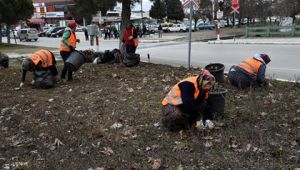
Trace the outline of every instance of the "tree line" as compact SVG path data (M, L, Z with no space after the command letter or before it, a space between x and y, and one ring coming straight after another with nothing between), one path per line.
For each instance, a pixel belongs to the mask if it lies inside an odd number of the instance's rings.
M240 0L240 5L239 14L236 15L236 19L231 14L231 0L224 0L224 18L228 22L232 21L234 23L237 18L240 24L241 21L247 19L246 24L254 23L255 19L258 19L265 22L273 16L287 17L288 16L293 18L293 22L296 22L296 17L300 12L300 0ZM108 10L112 10L117 4L117 2L122 3L121 24L121 32L123 32L126 26L130 21L131 9L135 3L140 2L140 0L74 0L75 6L69 9L76 19L86 18L88 21L92 21L92 16L101 11L102 15L105 15ZM29 18L33 15L33 5L32 0L0 0L0 23L5 23L8 28L21 20L25 20ZM165 19L169 20L182 21L184 17L188 17L185 14L180 0L151 0L153 4L150 11L150 16L155 19L162 21ZM201 9L192 14L196 24L199 19L212 21L216 18L213 17L212 4L211 0L195 0L199 2ZM216 7L214 13L218 10L218 0L214 1ZM0 44L2 40L0 36Z
M255 19L263 21L271 20L271 16L288 17L292 17L295 23L296 15L300 13L300 0L240 0L239 2L240 4L239 13L235 15L240 24L243 18L247 20L246 24L254 23ZM176 5L179 0L152 0L153 4L150 11L150 16L161 21L165 18L168 20L182 20L183 18L189 16L182 16L182 9L181 5ZM200 5L201 9L198 11L194 11L193 16L195 22L200 19L206 20L207 19L211 21L215 19L216 12L219 8L218 4L218 0L214 0L215 9L214 10L214 16L213 18L212 4L211 0L196 0ZM231 6L232 0L224 0L223 9L224 19L228 21L234 21ZM171 1L175 5L170 5L169 5Z

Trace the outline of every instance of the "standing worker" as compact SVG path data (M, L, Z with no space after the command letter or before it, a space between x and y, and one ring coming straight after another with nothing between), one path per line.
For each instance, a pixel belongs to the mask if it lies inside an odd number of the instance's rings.
M163 25L159 24L158 29L158 35L159 33L158 38L162 38L162 34L163 30L162 31L162 26Z
M138 41L137 32L134 26L132 25L134 24L129 23L128 26L127 26L123 36L123 44L124 42L126 47L126 51L129 55L131 53L135 53L136 49L138 45Z
M25 58L22 64L22 75L21 80L20 87L23 87L24 85L27 71L32 71L30 72L39 71L43 71L50 70L51 74L55 77L58 74L56 66L56 61L54 56L52 52L48 50L40 50L32 54L29 54L27 58ZM33 85L35 84L34 80L30 83Z
M72 75L72 71L69 70L65 62L73 51L75 50L77 41L79 44L80 40L78 39L76 39L75 31L77 26L76 22L73 21L68 23L68 26L65 30L62 39L60 47L60 54L64 62L64 66L62 71L61 74L61 79L64 83L66 81L66 75L68 72L68 78L67 80L69 81L73 80Z
M229 71L228 76L230 83L235 86L239 88L244 89L249 87L252 86L252 87L263 86L267 85L267 83L265 79L266 65L271 61L270 57L266 54L255 54L254 57L249 58L246 60L237 65L232 66Z
M200 74L196 76L192 76L185 79L176 84L166 96L162 102L163 107L162 110L163 114L162 121L162 125L171 131L176 131L184 129L189 129L193 127L198 128L196 123L202 118L202 126L213 127L212 117L211 113L207 104L207 100L209 95L208 92L215 84L215 80L214 76L210 74L208 70L201 70Z

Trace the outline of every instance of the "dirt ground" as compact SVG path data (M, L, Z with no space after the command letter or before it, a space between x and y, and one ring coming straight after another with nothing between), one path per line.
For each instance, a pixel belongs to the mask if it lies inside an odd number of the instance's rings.
M24 54L32 53L38 50L46 48L44 47L34 46L24 45L18 45L14 44L14 42L11 43L13 44L8 45L10 44L0 44L0 51L3 53L11 53ZM50 48L46 47L48 48L46 49L55 50L55 48Z
M168 89L179 80L189 75L197 73L197 69L188 70L182 67L178 68L169 66L144 63L132 68L127 68L122 65L114 64L95 65L88 63L83 65L79 71L75 73L74 80L70 82L58 84L53 89L43 90L32 89L29 84L31 76L27 76L27 84L22 90L14 90L20 82L20 60L11 61L9 69L0 68L0 169L83 169L87 170L100 169L200 169L292 169L300 167L300 132L300 84L275 81L271 80L273 86L253 91L239 91L226 83L219 85L227 88L225 112L223 116L217 118L216 128L212 130L169 132L159 126L161 114L161 101ZM63 64L59 63L58 70L62 69Z

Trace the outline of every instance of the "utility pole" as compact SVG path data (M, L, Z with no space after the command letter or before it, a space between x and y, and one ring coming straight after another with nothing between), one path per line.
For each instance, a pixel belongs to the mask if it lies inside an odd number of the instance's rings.
M214 8L215 4L214 6L214 0L211 0L212 4L212 22L214 19Z
M142 27L144 25L143 18L143 0L139 0L141 1L141 17Z

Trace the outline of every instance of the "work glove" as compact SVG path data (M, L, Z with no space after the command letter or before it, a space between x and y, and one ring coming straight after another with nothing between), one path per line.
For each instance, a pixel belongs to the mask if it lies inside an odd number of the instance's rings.
M131 40L133 39L133 36L129 36L128 39Z
M70 52L71 52L75 51L74 47L70 45L69 48L70 48Z
M215 125L214 124L211 120L205 120L205 122L202 118L202 120L196 122L195 127L196 129L200 130L204 129L203 130L207 128L209 129L213 129Z
M22 88L24 86L24 82L21 82L19 87Z
M35 84L35 80L32 80L31 83L31 85L34 85Z

